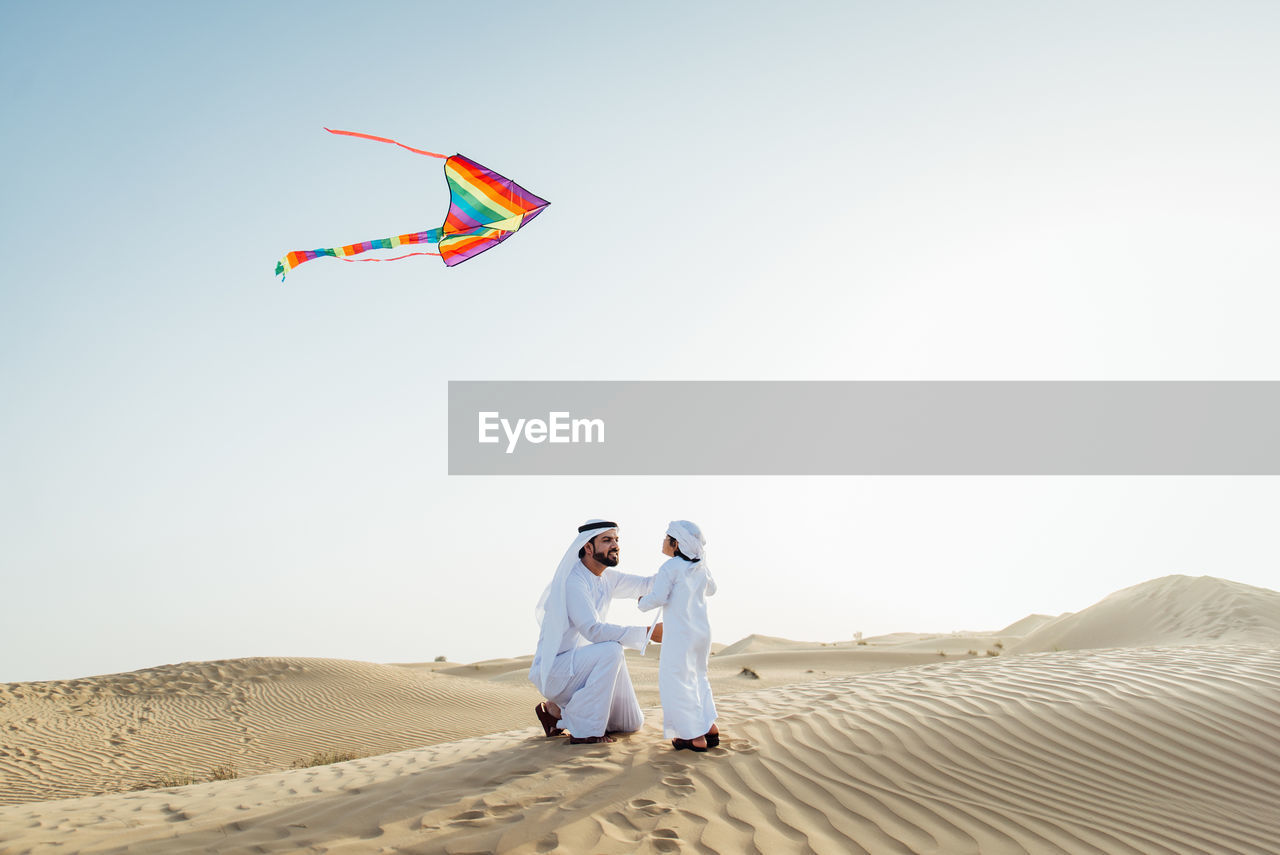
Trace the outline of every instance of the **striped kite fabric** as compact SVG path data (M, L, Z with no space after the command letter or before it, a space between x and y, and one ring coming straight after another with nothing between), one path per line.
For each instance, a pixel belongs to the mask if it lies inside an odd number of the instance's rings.
M441 228L426 231L367 241L345 246L312 250L292 251L277 263L276 274L282 277L303 262L325 256L338 258L345 261L373 261L396 260L417 255L428 255L439 256L441 253L425 252L414 252L388 259L379 258L357 259L349 257L375 249L387 249L416 244L430 244L439 243Z
M450 193L450 205L443 227L337 247L290 252L277 263L275 273L282 277L304 262L321 257L332 257L347 261L389 261L420 255L439 255L450 268L501 243L542 212L550 203L528 191L513 181L460 154L445 158L444 170ZM391 258L355 258L351 257L373 250L390 249L419 244L436 244L440 252L413 252ZM418 154L442 158L439 154L409 147L390 139L353 132L326 129L331 133L391 143Z
M549 203L501 175L460 154L456 154L445 161L445 173L450 189L450 204L439 245L445 264L451 267L475 256L505 240L543 211Z

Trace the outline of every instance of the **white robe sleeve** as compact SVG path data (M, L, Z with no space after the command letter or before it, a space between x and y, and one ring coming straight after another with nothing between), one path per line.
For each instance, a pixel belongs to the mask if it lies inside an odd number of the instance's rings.
M586 586L581 580L571 578L566 585L566 602L570 626L592 643L616 641L626 647L639 650L645 644L647 627L630 627L607 623L601 620Z
M666 604L669 599L674 582L674 575L665 563L653 580L652 590L641 598L638 605L641 611L647 611Z
M717 590L717 586L709 568L704 568L704 572L706 573L707 581L705 592L705 596L711 596L715 594Z
M611 586L611 597L615 599L626 599L635 598L648 593L654 584L655 577L649 577L623 573L607 568L605 575Z

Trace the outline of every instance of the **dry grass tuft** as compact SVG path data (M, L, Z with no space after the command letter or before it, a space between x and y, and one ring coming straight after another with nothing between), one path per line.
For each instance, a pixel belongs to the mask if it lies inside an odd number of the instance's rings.
M316 751L308 758L301 758L292 762L291 767L296 769L308 768L353 760L365 756L349 750L330 750Z
M191 772L180 772L178 773L166 773L136 784L132 786L131 790L136 791L156 789L164 789L185 786L200 782Z

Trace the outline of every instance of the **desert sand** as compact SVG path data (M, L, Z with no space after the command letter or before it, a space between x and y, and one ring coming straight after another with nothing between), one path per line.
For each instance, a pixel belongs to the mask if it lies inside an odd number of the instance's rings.
M80 680L0 685L0 852L471 852L1280 853L1280 593L1219 579L1170 576L1124 590L1077 614L1028 617L1000 631L932 635L906 634L822 644L753 635L717 651L710 665L725 740L705 755L671 751L661 736L655 655L627 660L648 717L645 728L611 746L576 746L544 737L531 714L538 697L526 679L529 657L474 663L375 664L334 660L265 658L181 664ZM359 759L295 769L317 752L339 752ZM185 775L206 782L162 789L135 789ZM209 781L217 769L235 779Z

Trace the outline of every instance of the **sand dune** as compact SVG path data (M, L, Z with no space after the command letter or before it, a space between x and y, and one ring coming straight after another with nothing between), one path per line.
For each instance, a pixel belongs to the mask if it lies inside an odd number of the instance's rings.
M801 642L782 638L757 634L753 634L722 648L717 655L728 656L743 653L752 653L766 651L787 650L800 649L810 647L819 647L818 643Z
M539 699L531 686L482 682L410 668L340 660L261 658L180 664L79 680L0 685L0 804L128 790L167 776L191 774L198 780L208 778L215 767L230 766L241 776L286 768L320 750L370 755L512 728L529 718L517 711L531 707Z
M999 636L1025 636L1051 621L1055 620L1054 616L1039 614L1031 614L1009 625L995 634Z
M1280 644L1280 593L1214 577L1174 575L1152 580L1117 592L1081 612L1064 615L1041 626L1010 647L1011 653L1125 646L1148 646L1235 642L1246 643Z
M252 659L180 664L80 680L0 685L0 855L30 852L587 852L1150 853L1280 853L1280 594L1214 578L1173 576L1120 591L1087 610L1053 619L1034 614L996 633L901 634L823 644L753 635L721 650L709 663L726 740L704 755L672 752L661 736L656 655L627 657L638 695L651 714L645 728L612 746L571 746L534 728L528 656L482 662L387 665L319 659ZM215 766L232 766L241 778L156 791L132 788L186 771L204 779ZM324 749L370 756L325 766L291 769L292 763Z
M721 704L726 743L702 756L668 751L655 721L614 747L572 747L527 729L328 766L177 789L0 807L1 852L180 852L184 851L469 852L628 852L1117 853L1263 853L1280 851L1280 721L1273 712L1280 689L1280 653L1264 647L1226 646L1067 652L951 662L735 695Z
M527 679L530 656L462 665L447 663L374 664L341 660L261 658L167 665L135 672L67 681L0 685L0 805L128 791L177 776L209 781L219 769L243 776L283 770L322 751L368 756L523 727L532 722L532 707L540 698ZM817 650L781 650L713 657L711 673L716 696L820 679L835 674L866 673L936 660L936 654L829 647ZM657 654L643 657L630 653L627 660L641 704L658 706Z

